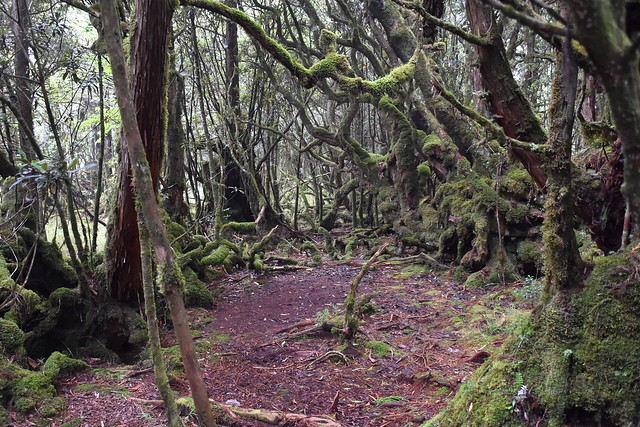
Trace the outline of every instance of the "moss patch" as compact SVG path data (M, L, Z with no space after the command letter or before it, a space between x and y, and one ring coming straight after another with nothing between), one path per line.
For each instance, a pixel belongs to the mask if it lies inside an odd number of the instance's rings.
M54 382L61 380L63 378L84 370L89 369L89 365L84 361L72 358L60 352L54 352L48 358L43 366L43 372L50 376Z
M186 307L197 307L210 308L213 303L214 298L212 292L208 290L208 289L202 281L191 278L191 280L186 281L184 298Z
M19 351L24 342L24 332L19 328L17 324L11 321L3 319L0 319L0 352L8 355L12 355Z
M640 372L640 257L629 253L622 253L611 256L596 258L594 269L581 291L567 294L557 293L544 305L535 310L530 319L522 323L505 342L501 354L490 358L460 390L450 405L428 425L525 425L524 413L532 425L541 422L547 425L636 425L640 420L640 396L638 392Z
M378 341L368 341L365 343L365 347L371 350L374 355L381 358L389 355L392 351L392 347L384 342Z

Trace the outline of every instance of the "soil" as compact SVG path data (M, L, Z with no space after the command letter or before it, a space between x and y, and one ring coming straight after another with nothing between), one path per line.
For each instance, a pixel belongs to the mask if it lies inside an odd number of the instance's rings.
M501 343L515 321L526 314L534 302L538 288L535 281L493 286L482 289L467 289L447 278L447 270L435 273L425 266L413 264L399 265L389 261L380 262L367 273L360 286L359 295L371 296L371 310L363 315L360 334L354 342L346 345L329 332L291 336L319 321L339 315L351 282L365 260L353 260L347 264L328 263L315 268L264 273L238 271L211 287L222 285L226 288L212 309L190 309L194 335L210 397L219 403L311 415L330 415L346 426L393 426L418 425L438 413L460 386ZM75 376L60 385L59 392L67 400L68 408L64 416L49 420L41 419L37 413L14 425L60 425L66 422L76 426L158 426L166 424L148 360L134 366L105 365L90 359L93 369ZM179 396L188 396L188 385L182 373L173 370L171 385ZM163 347L174 345L171 331L164 331ZM257 421L245 420L241 425L252 426L266 425ZM307 325L293 327L307 319Z

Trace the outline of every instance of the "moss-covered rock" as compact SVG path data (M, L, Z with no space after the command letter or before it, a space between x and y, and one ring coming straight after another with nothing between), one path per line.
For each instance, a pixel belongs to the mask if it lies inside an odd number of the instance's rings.
M522 270L524 274L532 275L542 270L542 248L540 243L532 240L523 240L518 243L516 255Z
M63 378L84 370L89 369L89 365L84 361L72 358L62 353L56 351L49 356L43 366L43 372L51 377L52 381L56 382Z
M55 396L57 397L47 398L39 404L38 411L39 415L44 418L50 418L62 413L66 408L66 403L64 398L60 396Z
M501 182L501 191L505 192L522 200L527 200L529 196L531 189L535 187L531 177L524 167L515 164L509 166L508 170L503 174Z
M13 249L18 258L23 259L26 255L31 247L37 242L37 249L35 253L35 259L33 262L33 267L30 272L26 287L46 296L59 287L75 288L78 282L78 277L76 273L68 264L64 259L61 252L56 245L49 242L43 239L38 239L34 233L30 229L22 227L18 232L18 241Z
M36 408L39 404L44 403L49 399L54 398L56 393L55 388L51 382L51 378L46 374L42 372L37 372L29 371L12 365L8 368L13 371L14 379L12 390L12 395L14 399L16 409L20 412L27 413Z
M493 260L482 269L468 276L464 283L464 287L474 288L478 288L512 282L520 278L513 263L508 258L501 264L497 259Z
M17 324L11 321L3 319L0 319L0 353L3 353L7 355L12 355L19 351L24 342L24 333Z
M197 278L188 280L185 278L185 289L184 291L185 307L197 307L210 308L213 303L213 294L208 289L204 283Z
M17 284L15 291L18 295L10 309L4 316L5 319L13 321L23 328L27 323L40 314L45 312L48 308L47 302L36 293ZM0 300L6 300L3 295L0 289Z
M51 307L59 309L71 309L76 308L82 304L80 294L78 289L72 289L61 287L52 292L49 296L49 303Z
M307 252L311 255L313 261L310 265L315 266L322 264L323 260L321 255L317 248L313 243L309 241L305 241L300 247L301 252L302 251Z
M505 342L500 354L489 359L459 391L454 399L441 414L427 425L459 426L466 425L506 426L511 425L636 425L640 420L640 395L636 392L639 386L640 368L640 256L626 252L596 259L594 269L581 291L554 294L545 305L538 308Z

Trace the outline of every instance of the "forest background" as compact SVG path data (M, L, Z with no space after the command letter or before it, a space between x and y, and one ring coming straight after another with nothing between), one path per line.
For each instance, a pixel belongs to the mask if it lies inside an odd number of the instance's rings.
M55 350L93 357L135 358L149 336L155 357L156 299L172 320L200 421L215 425L183 305L210 305L215 296L204 286L236 268L267 270L297 261L269 254L280 239L291 240L321 263L320 251L333 260L349 260L355 252L382 255L428 252L430 260L450 265L449 273L467 287L483 287L544 275L540 304L503 347L504 356L524 347L516 364L497 355L488 360L468 387L462 388L440 421L546 422L550 424L595 419L615 425L638 421L638 289L638 263L633 246L640 202L640 75L638 60L640 9L635 2L563 1L366 1L219 2L204 0L83 3L15 0L2 3L0 170L2 185L2 364L10 374L1 387L4 401L21 401L24 413L41 403L20 395L20 381L37 378L24 357L48 358ZM514 396L513 377L538 385L522 398L527 411L505 411L501 398ZM355 297L345 303L346 318L335 330L349 341L359 326L352 316ZM156 375L171 424L179 421L157 357ZM339 227L350 232L337 240L332 232ZM394 247L382 247L380 241L391 239ZM146 311L146 327L137 311Z

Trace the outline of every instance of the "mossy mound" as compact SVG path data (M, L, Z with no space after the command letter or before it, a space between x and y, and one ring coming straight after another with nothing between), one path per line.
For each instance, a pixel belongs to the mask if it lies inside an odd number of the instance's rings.
M255 234L257 229L257 224L254 222L228 222L222 226L220 230L220 234L224 236L229 236L234 233L243 234Z
M214 298L212 292L207 289L206 285L195 276L189 279L188 280L185 274L185 289L184 291L185 307L198 307L209 308L212 306Z
M36 235L30 229L23 227L17 232L17 241L13 242L9 242L12 248L2 248L4 254L8 256L17 256L21 261L25 258L31 247L35 245L37 240L37 247L30 274L25 286L30 289L34 290L40 294L47 296L56 289L60 287L75 288L78 282L78 277L74 270L67 264L57 246L43 239L38 239Z
M17 324L11 321L3 319L0 319L0 353L8 355L12 355L19 351L22 347L24 342L24 333Z
M510 283L515 281L520 278L517 273L513 262L508 258L501 264L496 258L480 270L469 275L464 282L464 287L475 288L481 288L487 286Z
M24 369L10 362L6 359L0 357L0 401L4 402L13 401L13 406L19 413L27 413L37 408L40 413L41 407L48 416L53 416L60 412L64 409L64 400L55 396L56 391L51 381L51 377L43 372L35 372Z
M490 358L460 390L447 408L427 425L445 426L575 425L637 425L640 421L640 395L637 391L640 384L640 257L629 252L595 259L595 269L579 292L555 295L543 306L538 308L512 335L505 343L500 354Z
M54 352L48 358L43 366L43 372L51 377L52 381L56 382L63 378L84 370L89 369L89 365L84 361L72 358L60 352Z

